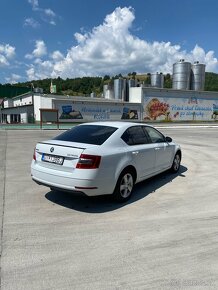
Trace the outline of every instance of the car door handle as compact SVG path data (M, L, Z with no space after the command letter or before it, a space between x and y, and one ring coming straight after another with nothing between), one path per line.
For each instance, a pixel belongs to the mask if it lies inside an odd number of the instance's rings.
M160 150L162 148L157 147L159 148L155 148L155 150Z
M136 155L140 152L138 151L133 151L132 154L134 155Z

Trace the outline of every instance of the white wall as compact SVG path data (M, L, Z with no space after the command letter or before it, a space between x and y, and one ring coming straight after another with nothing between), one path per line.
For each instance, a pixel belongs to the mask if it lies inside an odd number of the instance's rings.
M32 95L27 95L29 96L21 96L17 98L7 99L4 101L4 108L14 107L28 105L32 104Z
M11 99L6 99L4 102L4 108L13 107L13 100Z
M28 123L28 116L26 112L25 113L21 113L20 115L21 119L21 123Z
M14 107L19 106L25 105L29 105L32 104L32 97L31 95L29 96L23 96L22 98L22 96L19 98L14 99L13 102Z
M129 90L129 102L132 103L142 103L142 87L130 87Z
M34 115L35 121L40 121L40 113L39 109L41 108L41 96L37 95L34 94Z
M41 95L35 95L34 93L34 113L35 121L40 121L40 110L38 109L43 108L52 109L52 99L54 98L48 97L46 94L45 96Z

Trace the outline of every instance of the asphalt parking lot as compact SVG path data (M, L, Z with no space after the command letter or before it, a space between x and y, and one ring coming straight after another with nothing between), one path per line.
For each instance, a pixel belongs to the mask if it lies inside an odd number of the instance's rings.
M137 185L131 200L125 204L117 204L107 197L88 198L83 196L51 191L32 182L30 175L30 165L34 147L37 141L44 140L57 135L58 131L48 130L0 130L0 194L1 234L1 290L89 289L218 289L218 128L186 127L161 128L163 133L174 138L182 146L183 152L182 168L177 175L165 173Z

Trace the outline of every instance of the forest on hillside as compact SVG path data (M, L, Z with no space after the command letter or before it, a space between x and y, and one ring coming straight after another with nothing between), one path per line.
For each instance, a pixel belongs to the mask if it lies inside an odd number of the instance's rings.
M142 82L146 85L150 84L150 73L142 75L138 75L135 71L126 76L122 76L121 74L114 76L105 75L104 77L85 77L70 79L71 78L63 79L59 77L52 80L52 84L56 86L56 93L66 95L75 95L86 96L90 95L93 91L97 96L100 96L103 90L103 85L106 84L113 83L113 80L117 78L122 77L129 79L135 79L139 81L137 82ZM42 88L45 94L50 92L51 79L45 79L41 80L35 80L21 83L13 84L15 85L8 84L0 85L1 86L26 87L30 87L30 91L33 88ZM206 72L205 81L205 91L218 91L218 74L209 72ZM169 73L164 76L164 88L172 88L172 77Z

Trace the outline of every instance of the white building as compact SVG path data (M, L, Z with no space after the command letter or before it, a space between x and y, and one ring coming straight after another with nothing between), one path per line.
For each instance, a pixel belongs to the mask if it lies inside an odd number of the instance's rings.
M77 97L47 94L33 93L26 94L9 99L4 100L3 108L1 112L2 123L27 123L40 122L40 109L57 109L58 111L59 122L81 122L101 120L118 120L122 119L141 120L141 104L131 104L127 102L123 102L118 100L108 100L101 98Z
M27 93L19 96L17 96L11 99L4 99L1 111L1 118L0 118L2 123L27 123L32 121L34 117L33 108L33 97L31 93Z
M217 119L218 113L218 92L206 91L181 90L169 89L151 88L143 87L134 87L130 88L129 97L129 102L140 103L142 106L142 120L145 121L213 121Z
M59 122L81 122L101 120L120 120L151 121L213 121L217 119L218 113L218 92L212 92L184 90L167 89L144 87L131 87L129 90L129 102L124 102L120 100L100 98L76 97L48 94L43 94L38 92L28 93L9 99L5 99L0 113L1 117L0 119L2 123L27 123L40 122L40 109L54 109L58 110L58 114Z

